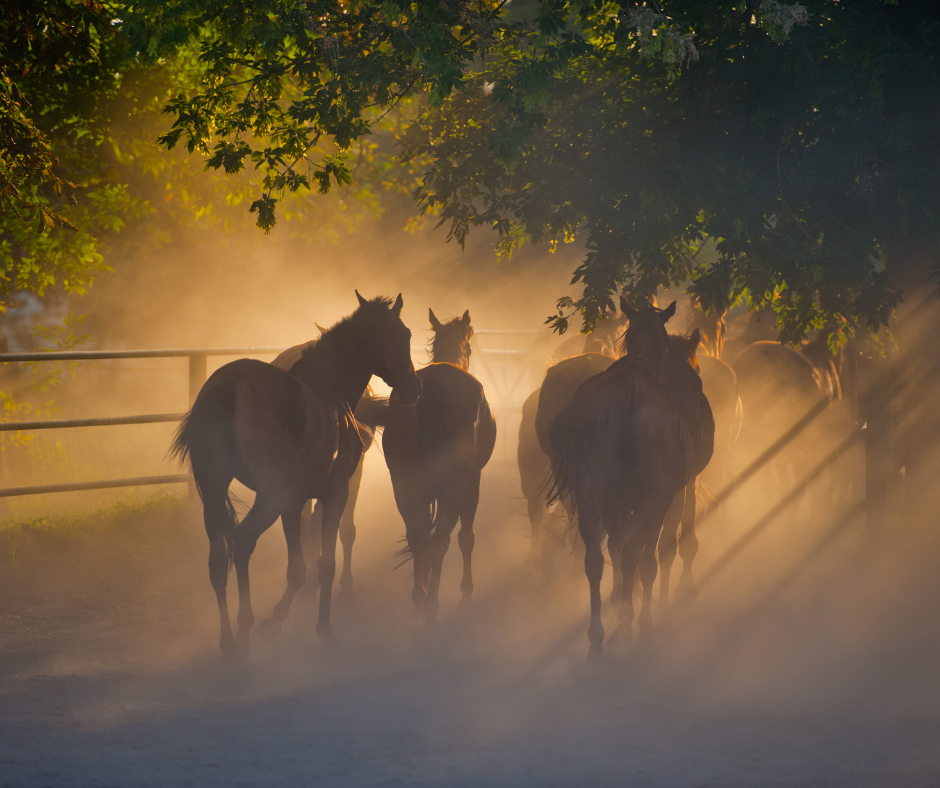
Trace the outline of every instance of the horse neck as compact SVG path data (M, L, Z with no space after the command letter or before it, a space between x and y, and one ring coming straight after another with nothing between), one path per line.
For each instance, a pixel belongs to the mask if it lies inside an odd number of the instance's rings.
M661 344L651 337L645 337L641 335L633 349L628 355L632 363L641 366L657 377L662 376L667 348L665 343Z
M466 349L463 342L456 342L442 341L436 338L432 343L432 363L449 363L457 366L465 370L469 367L467 360Z
M343 336L324 335L315 347L308 352L292 372L298 379L314 388L331 392L338 399L342 400L353 410L367 389L378 360L379 346L372 347L367 343L348 343Z

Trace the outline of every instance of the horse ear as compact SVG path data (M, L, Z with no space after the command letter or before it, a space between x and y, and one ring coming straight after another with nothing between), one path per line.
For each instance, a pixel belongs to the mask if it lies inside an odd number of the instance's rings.
M328 329L320 325L319 323L315 322L315 324L316 328L320 331L321 335L325 333Z
M431 324L432 330L436 332L440 330L443 326L434 314L432 309L429 308L429 319Z
M358 290L356 290L355 293L359 302L360 306L364 306L367 302L367 300L362 297Z
M627 301L625 297L621 295L620 300L620 306L621 310L624 315L628 320L634 318L637 313Z
M661 311L660 315L664 324L675 314L676 310L677 302L673 301L667 308Z
M693 352L697 350L701 340L700 330L697 328L694 329L689 338L692 348Z
M462 322L466 327L470 327L470 315L469 310L465 310L465 312L462 317Z
M401 293L399 293L396 300L393 305L390 311L396 317L400 316L403 306L403 301Z

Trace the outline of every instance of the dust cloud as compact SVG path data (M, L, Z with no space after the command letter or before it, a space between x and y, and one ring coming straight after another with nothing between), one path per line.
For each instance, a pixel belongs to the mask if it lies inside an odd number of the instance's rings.
M0 785L626 785L929 785L940 775L940 637L937 511L937 363L921 340L937 333L940 314L934 293L908 299L894 326L899 348L865 368L895 375L896 466L892 520L875 522L859 503L866 495L864 440L853 442L825 469L817 466L859 426L848 394L727 498L720 494L761 452L736 445L727 474L700 488L698 599L690 606L655 607L652 637L609 647L603 665L586 665L588 596L580 555L558 511L549 517L540 555L533 556L514 454L520 406L539 381L555 340L542 328L571 260L527 257L496 265L481 245L461 255L435 237L398 240L365 237L355 254L341 248L310 250L276 240L180 249L159 266L140 263L102 282L93 297L95 334L106 347L288 346L316 336L314 321L328 325L355 307L354 287L366 296L403 292L416 362L424 362L428 306L441 318L470 310L475 328L541 331L481 360L486 334L481 333L471 367L491 392L502 440L484 475L474 555L475 606L468 615L458 611L461 554L453 544L442 571L440 627L429 632L412 612L410 567L394 568L404 532L379 447L368 452L356 516L355 601L336 605L333 620L341 646L333 651L316 639L316 590L303 589L279 640L268 645L253 634L251 662L239 668L223 664L217 649L218 617L206 567L208 548L198 516L173 500L139 517L138 527L102 528L71 536L64 548L33 535L2 558ZM181 411L187 397L185 360L131 364L140 373L78 371L61 398L61 409L89 415ZM278 524L262 537L251 564L253 605L258 622L267 616L283 590L287 551ZM127 439L128 457L101 471L129 473L135 452L159 469L171 429ZM608 565L603 588L607 633L616 627ZM89 447L92 465L122 442L112 437ZM864 396L864 379L851 396Z

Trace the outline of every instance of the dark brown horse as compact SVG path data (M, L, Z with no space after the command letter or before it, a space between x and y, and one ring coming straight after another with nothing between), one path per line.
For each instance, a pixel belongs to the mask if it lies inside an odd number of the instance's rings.
M692 479L676 497L667 513L658 545L660 576L660 604L669 604L671 569L677 553L682 557L682 572L675 596L681 601L692 601L697 595L692 569L699 545L696 530L697 481L712 459L715 442L715 423L709 399L705 393L697 352L700 341L700 331L697 327L690 335L669 335L662 380L672 395L688 428L693 450Z
M457 539L463 556L462 605L470 603L473 590L471 556L475 540L473 524L479 499L481 472L493 452L496 438L496 424L480 384L469 372L471 326L469 313L444 325L429 311L434 334L432 363L417 373L422 385L422 395L416 404L408 404L393 391L383 441L383 447L393 486L397 506L405 522L408 551L412 557L414 572L413 598L417 611L424 607L426 623L435 624L442 563L458 520L462 523Z
M604 631L601 620L600 584L604 567L603 536L620 552L624 591L620 607L620 629L624 637L630 638L633 618L633 579L638 568L643 588L643 603L639 621L642 632L651 628L652 587L657 573L656 548L664 521L672 503L695 476L694 443L675 392L664 382L668 362L665 324L675 311L675 302L663 311L652 307L635 312L623 298L620 306L631 321L625 339L627 355L579 387L571 404L560 413L551 428L551 441L556 454L552 461L554 498L570 495L577 512L579 530L586 547L585 570L590 584L591 620L588 634L594 658L603 654ZM698 400L694 388L681 394L681 399ZM695 372L689 367L690 374L702 387Z
M547 507L547 498L550 485L550 444L548 438L548 428L557 413L570 402L575 390L588 378L607 368L619 354L618 341L627 320L622 313L612 313L598 321L593 332L582 338L580 334L569 338L558 347L552 357L555 362L547 371L543 384L526 399L522 409L517 456L522 491L526 501L531 530L531 552L537 556L542 521ZM566 355L569 350L582 353L570 357Z
M554 454L549 437L550 426L556 416L570 403L575 392L586 380L608 368L616 359L611 356L594 352L587 352L561 361L549 368L541 387L529 397L524 405L520 427L520 441L517 455L523 492L527 500L531 531L533 555L537 555L542 520L548 504L548 497L551 484L550 478L551 458Z
M361 484L365 454L374 443L374 432L377 427L384 426L387 415L388 399L376 396L370 387L368 387L354 410L358 425L368 427L359 431L363 442L363 454L349 482L349 497L339 524L339 539L343 548L343 565L339 582L341 600L352 598L353 580L351 564L353 546L356 538L355 509ZM319 500L314 508L308 500L304 507L302 521L305 549L315 560L319 557L322 543L322 523L323 507ZM276 357L271 364L293 375L293 367L301 362L304 352L312 349L319 340L313 340L291 347ZM321 333L328 330L316 324ZM315 575L313 581L318 581Z
M319 562L320 599L317 632L332 639L330 609L338 525L348 497L348 485L364 450L361 435L353 411L374 374L382 378L403 402L414 403L422 389L410 357L410 333L401 320L402 296L393 304L382 297L367 301L357 294L360 308L328 330L288 373L261 361L243 359L224 365L208 379L178 431L172 450L180 458L190 457L194 479L203 502L205 526L210 540L209 576L217 597L221 623L220 647L225 655L246 659L254 617L251 606L248 563L259 537L280 515L288 547L287 589L264 626L273 637L288 614L292 599L304 581L306 570L301 547L301 513L308 498L323 501L323 547ZM256 492L254 504L239 524L228 491L233 478ZM231 560L236 567L239 594L238 631L232 634L226 595L227 576Z

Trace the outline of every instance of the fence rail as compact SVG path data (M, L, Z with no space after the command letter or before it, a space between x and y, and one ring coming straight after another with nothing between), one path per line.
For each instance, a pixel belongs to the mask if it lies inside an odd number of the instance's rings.
M28 362L49 362L173 358L189 358L189 405L191 406L207 378L207 357L276 355L289 348L285 346L258 346L253 347L179 348L114 350L82 350L0 353L0 364ZM60 492L67 492L189 482L190 496L196 497L191 474L173 474L70 483L0 488L0 498ZM117 417L0 422L0 433L7 432L179 422L185 413L164 413ZM475 350L482 355L515 362L530 354L529 350L504 347L480 347ZM544 332L538 330L477 329L474 333L494 339L518 335L534 338ZM514 379L501 382L494 378L498 389L511 388L520 381ZM413 348L415 352L425 348Z
M180 348L106 351L102 350L0 353L0 363L71 361L167 358L189 358L189 402L191 406L207 377L207 360L209 356L243 356L276 355L288 347L228 347L224 348ZM194 493L191 474L166 475L112 479L73 483L0 488L0 498L50 493L107 489L177 483L190 483L190 496ZM169 413L118 417L7 422L0 422L0 432L44 430L51 429L177 422L182 420L184 413Z

